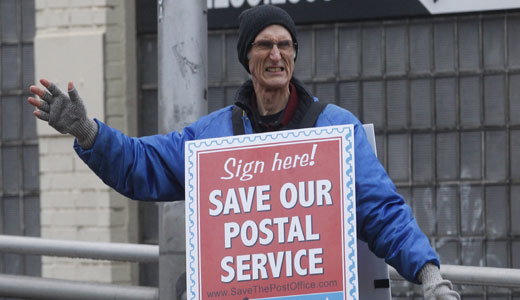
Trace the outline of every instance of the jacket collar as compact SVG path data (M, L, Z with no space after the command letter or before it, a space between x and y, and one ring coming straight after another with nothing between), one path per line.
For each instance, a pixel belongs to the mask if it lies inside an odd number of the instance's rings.
M251 121L252 126L255 132L262 132L266 131L265 125L260 122L260 117L256 108L256 105L251 105L251 100L254 94L253 80L249 79L242 84L237 91L235 95L235 105L243 109L246 113ZM291 82L297 94L298 104L290 120L284 120L285 125L281 124L277 130L296 129L299 125L311 103L314 101L312 96L301 81L293 77ZM281 123L284 118L282 117L279 123Z

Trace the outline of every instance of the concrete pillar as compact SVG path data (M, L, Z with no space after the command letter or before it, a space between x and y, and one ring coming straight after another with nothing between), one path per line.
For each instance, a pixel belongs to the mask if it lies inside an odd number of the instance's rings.
M207 19L206 0L158 0L159 94L159 132L163 133L178 130L195 121L207 112ZM172 299L181 299L179 289L185 288L185 245L184 202L174 202L162 204L160 208L159 241L160 250L159 271L159 291L161 300Z

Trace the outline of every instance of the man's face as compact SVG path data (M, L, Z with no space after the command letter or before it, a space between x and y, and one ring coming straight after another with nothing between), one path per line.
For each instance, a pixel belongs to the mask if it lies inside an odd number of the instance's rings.
M270 90L274 89L287 88L292 77L294 69L294 58L295 50L293 45L291 36L287 29L280 25L270 25L262 30L256 37L254 41L254 45L250 48L249 55L249 67L252 77L253 82L258 86ZM269 48L273 42L279 44Z

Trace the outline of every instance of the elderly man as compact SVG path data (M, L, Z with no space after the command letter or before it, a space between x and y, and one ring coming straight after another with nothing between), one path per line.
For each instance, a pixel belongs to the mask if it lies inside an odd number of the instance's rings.
M42 99L29 98L29 102L37 108L34 114L62 133L69 133L76 137L74 148L83 161L106 183L121 193L133 199L159 201L184 199L184 142L190 140L317 126L355 124L355 155L358 237L367 243L374 253L396 268L407 280L422 285L426 299L460 299L449 281L443 280L438 269L439 259L413 217L410 208L396 191L393 184L371 149L361 123L348 111L337 106L320 104L293 75L295 61L298 53L297 34L293 20L285 11L275 6L261 5L244 11L239 18L240 25L237 48L239 61L252 76L238 90L235 97L235 104L207 115L184 129L182 133L174 132L164 135L136 138L131 138L97 120L88 119L82 100L71 82L68 86L68 95L60 91L56 86L45 79L40 80L48 91L31 85L30 90Z

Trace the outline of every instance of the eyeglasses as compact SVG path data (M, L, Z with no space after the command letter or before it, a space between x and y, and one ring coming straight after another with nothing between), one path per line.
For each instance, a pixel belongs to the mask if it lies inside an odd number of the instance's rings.
M284 40L277 42L276 42L269 40L259 40L259 41L251 43L252 47L257 50L260 51L264 52L265 51L269 51L276 45L278 49L282 52L288 52L292 51L296 46L297 48L297 43L293 42L290 40Z

